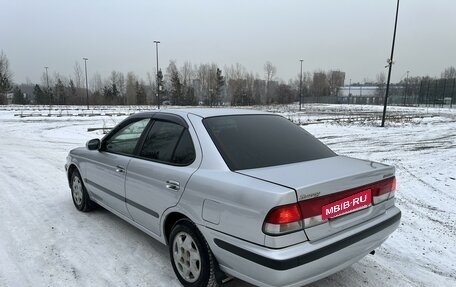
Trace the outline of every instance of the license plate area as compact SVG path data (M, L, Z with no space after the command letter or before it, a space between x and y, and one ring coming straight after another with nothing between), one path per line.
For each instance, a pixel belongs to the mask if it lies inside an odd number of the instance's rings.
M321 211L322 211L321 215L323 220L328 219L334 218L350 213L366 208L372 204L371 189L368 189L363 191L342 199L336 201L323 206Z

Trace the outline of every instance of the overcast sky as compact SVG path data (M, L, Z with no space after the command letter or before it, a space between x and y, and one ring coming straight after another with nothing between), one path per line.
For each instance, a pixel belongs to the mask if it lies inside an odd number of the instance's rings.
M277 68L277 77L287 81L299 74L299 59L304 59L303 70L310 72L317 70L339 69L346 72L346 85L350 78L355 82L367 78L375 80L377 74L383 71L390 53L396 4L396 0L329 0L297 1L235 0L224 1L206 0L119 1L73 0L0 0L0 47L9 59L15 82L25 82L27 77L34 82L39 82L45 66L49 66L49 73L57 72L67 77L72 75L75 61L83 65L82 57L88 57L89 76L98 71L104 78L113 70L124 72L134 71L139 77L145 78L147 72L153 72L156 66L154 39L161 41L159 48L159 66L165 69L171 59L177 60L178 67L188 60L194 64L213 62L221 66L239 63L264 78L263 66L266 61L271 61ZM397 81L409 70L410 76L421 75L439 76L443 69L451 65L456 66L456 0L401 0L392 80Z

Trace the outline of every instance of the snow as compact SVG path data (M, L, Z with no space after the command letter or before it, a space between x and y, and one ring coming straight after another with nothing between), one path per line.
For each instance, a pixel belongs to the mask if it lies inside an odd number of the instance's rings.
M88 128L112 127L126 117L101 115L79 117L64 113L59 117L19 117L17 110L0 110L0 286L180 286L169 263L168 248L102 208L90 213L81 213L74 208L64 170L65 159L69 150L82 145L89 139L102 136L102 131L87 132ZM379 248L374 256L369 255L349 268L308 286L456 286L456 110L445 108L389 108L389 115L401 115L387 122L387 128L378 128L380 106L305 105L302 112L291 106L274 106L262 108L280 113L298 123L340 154L392 164L396 167L397 185L397 205L402 209L402 222L397 231ZM251 286L236 278L225 286Z

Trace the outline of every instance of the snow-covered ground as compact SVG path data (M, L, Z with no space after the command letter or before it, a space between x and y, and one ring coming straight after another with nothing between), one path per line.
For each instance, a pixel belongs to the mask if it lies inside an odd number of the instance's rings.
M89 139L103 136L101 131L87 132L88 128L112 127L126 116L101 116L81 117L61 115L61 117L18 117L15 110L2 110L0 117L0 286L180 286L170 266L167 247L158 243L139 230L101 208L91 213L80 213L73 206L64 170L65 157L70 149L83 145ZM398 187L396 199L403 213L401 226L377 251L376 255L366 257L349 268L310 285L315 286L456 286L456 110L432 108L391 108L389 113L404 116L387 121L387 128L378 128L378 117L382 107L360 106L306 105L301 113L289 107L271 107L265 108L279 113L302 125L340 154L383 162L396 166ZM233 280L225 286L251 286L239 280Z

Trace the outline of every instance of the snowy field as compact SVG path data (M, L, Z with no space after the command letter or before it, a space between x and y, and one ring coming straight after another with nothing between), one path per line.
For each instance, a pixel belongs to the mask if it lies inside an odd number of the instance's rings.
M91 213L80 213L74 208L65 175L64 164L69 149L84 145L88 139L102 136L102 130L87 132L88 128L112 127L126 116L98 115L79 117L70 112L51 117L42 116L20 117L17 109L2 109L0 116L0 286L180 286L169 262L168 249L127 223L101 208ZM353 266L308 286L456 286L456 109L440 108L390 108L390 115L394 115L384 128L378 128L380 106L306 105L301 113L292 107L268 107L264 109L280 113L315 135L339 154L383 162L395 166L398 188L396 193L397 203L403 213L401 226L377 251L374 256L369 255ZM238 280L233 280L225 286L251 286Z

